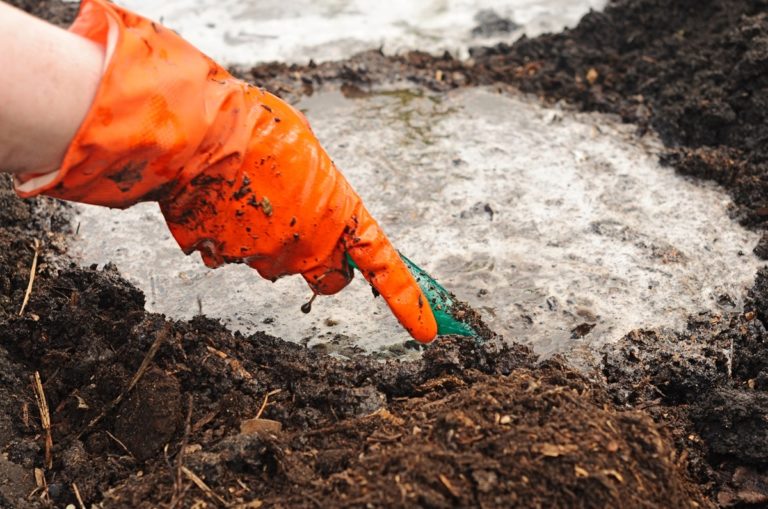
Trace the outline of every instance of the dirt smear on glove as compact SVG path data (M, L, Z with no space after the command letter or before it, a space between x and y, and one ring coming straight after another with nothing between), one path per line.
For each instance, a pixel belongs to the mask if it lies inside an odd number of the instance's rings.
M41 507L103 502L105 507L365 507L710 507L760 507L768 503L768 434L764 424L768 416L768 332L768 271L759 272L745 313L693 316L684 331L636 331L606 350L598 371L586 378L555 358L540 364L526 348L448 338L428 348L419 362L341 360L265 335L242 337L205 318L176 323L143 311L144 296L110 268L79 268L66 259L67 216L50 200L18 201L4 182L0 194L0 321L3 333L0 355L0 506ZM764 1L686 1L637 0L613 2L605 13L591 13L572 31L474 51L470 63L416 52L390 58L373 51L342 62L301 67L270 64L236 72L288 97L309 93L330 82L352 96L389 82L406 80L438 91L473 84L509 84L552 100L565 99L583 109L616 113L643 129L658 129L670 149L665 159L683 173L717 181L729 189L737 205L735 216L752 227L765 229L768 201L765 173L767 20ZM34 372L39 373L50 416L52 446L48 446L34 390ZM67 22L72 4L28 2L36 12ZM25 314L18 316L29 283L35 238L42 239L39 266Z

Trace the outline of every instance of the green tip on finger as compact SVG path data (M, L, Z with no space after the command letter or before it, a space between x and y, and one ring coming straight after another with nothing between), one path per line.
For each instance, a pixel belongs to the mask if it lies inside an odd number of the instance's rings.
M457 335L471 337L479 337L475 330L468 324L454 317L452 313L456 311L456 305L450 293L437 282L425 271L399 252L401 258L415 279L428 301L437 325L439 335ZM346 259L352 267L359 270L359 268L348 254Z

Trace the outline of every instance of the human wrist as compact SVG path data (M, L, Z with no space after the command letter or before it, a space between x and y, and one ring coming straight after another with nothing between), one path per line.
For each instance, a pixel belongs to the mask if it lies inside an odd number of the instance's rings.
M4 49L0 59L4 70L0 80L0 169L20 175L37 174L55 171L90 106L99 84L104 62L104 47L60 28L56 27L0 2L0 36Z

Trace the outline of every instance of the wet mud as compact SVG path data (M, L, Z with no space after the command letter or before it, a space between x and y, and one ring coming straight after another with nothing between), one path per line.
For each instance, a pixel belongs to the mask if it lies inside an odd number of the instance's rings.
M761 507L768 504L768 357L767 353L768 269L758 273L745 310L692 316L684 331L638 330L605 349L591 372L577 372L558 357L541 362L525 347L490 341L482 345L462 338L444 338L413 362L340 359L262 334L243 337L202 316L178 323L144 311L144 296L110 267L81 268L67 261L66 238L71 234L66 209L51 200L18 200L4 178L0 190L0 507L59 507L84 501L110 507L714 507ZM764 125L766 89L763 75L764 1L669 2L638 0L614 2L604 13L591 13L572 31L474 51L469 62L417 53L389 57L372 51L343 62L300 67L271 64L237 72L291 98L331 83L352 95L392 81L408 81L437 90L477 84L510 85L585 109L616 113L643 129L658 129L669 149L664 159L684 174L715 180L730 190L737 206L733 216L755 229L765 228ZM51 2L38 12L66 23L72 8ZM22 314L37 239L40 243L37 272Z
M764 59L768 48L763 47L768 29L764 1L665 2L658 0L615 1L602 12L590 12L574 29L530 39L524 37L512 44L503 43L494 47L472 48L470 61L460 61L447 54L437 57L416 51L391 57L374 51L358 55L347 61L305 66L274 63L235 71L286 95L308 93L325 83L341 80L348 94L387 82L408 81L439 90L470 85L508 84L550 100L565 100L583 110L614 113L643 130L655 128L670 149L663 159L684 174L715 181L729 189L739 210L734 212L745 225L766 226L768 194L764 180L768 107Z
M329 82L342 82L342 89L351 95L388 83L406 81L440 91L470 85L510 85L553 102L563 100L583 110L618 114L624 121L637 124L640 133L653 127L669 148L663 159L683 174L714 181L729 189L737 207L734 214L743 224L763 228L768 224L768 188L765 179L768 102L768 79L765 68L768 21L763 0L714 0L704 1L621 0L612 2L603 12L589 12L574 29L487 47L472 48L469 61L456 60L449 54L435 56L415 51L391 57L372 50L342 62L331 62L306 66L271 63L248 69L233 69L237 74L254 80L279 93L289 96L309 93Z

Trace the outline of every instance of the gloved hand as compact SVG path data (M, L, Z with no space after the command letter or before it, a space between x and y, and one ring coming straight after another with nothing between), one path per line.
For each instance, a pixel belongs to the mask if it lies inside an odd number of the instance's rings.
M73 201L124 208L141 201L158 201L171 232L186 254L199 250L205 263L212 268L225 263L246 263L271 280L300 272L316 293L331 294L340 291L353 277L344 255L348 252L365 277L384 298L397 318L415 339L428 343L436 334L436 322L424 295L381 229L317 141L304 117L281 99L237 79L170 30L103 0L83 0L79 15L70 30L105 46L108 63L93 105L70 146L57 173L26 176L16 187L23 197L41 193Z

